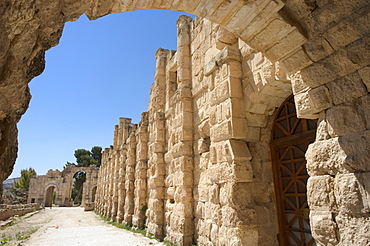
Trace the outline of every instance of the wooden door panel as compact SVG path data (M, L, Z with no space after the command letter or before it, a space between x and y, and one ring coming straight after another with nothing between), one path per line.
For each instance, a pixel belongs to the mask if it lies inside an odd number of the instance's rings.
M280 233L280 241L281 245L292 245L307 246L316 245L312 238L309 223L309 210L307 200L307 188L306 186L308 178L306 167L305 153L309 144L315 140L316 124L315 120L299 119L296 116L293 96L291 96L280 107L273 125L271 148L274 176Z

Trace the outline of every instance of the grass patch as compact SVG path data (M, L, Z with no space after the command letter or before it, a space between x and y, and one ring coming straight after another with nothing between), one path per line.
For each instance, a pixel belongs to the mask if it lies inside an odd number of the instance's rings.
M41 227L39 226L35 226L37 227L33 227L25 231L21 231L16 233L12 235L6 235L4 232L1 236L0 241L0 245L4 245L14 240L23 242L24 241L27 239L35 232Z
M147 231L144 229L138 229L134 228L131 226L116 222L111 221L111 218L105 216L98 213L99 212L94 211L94 213L98 215L103 220L107 223L121 229L124 229L134 233L137 233L149 238L150 239L154 239L158 241L161 241L153 236L147 235Z
M136 229L128 225L122 224L123 223L113 222L109 217L102 215L95 211L94 212L94 213L107 223L121 229L124 229L132 232L140 234L151 239L154 239L158 241L162 241L150 235L147 235L147 231L144 229ZM172 242L166 240L162 242L167 246L178 246ZM197 244L193 244L190 246L197 246ZM148 243L151 244L153 243Z
M175 246L177 245L169 241L165 240L163 243L167 246Z

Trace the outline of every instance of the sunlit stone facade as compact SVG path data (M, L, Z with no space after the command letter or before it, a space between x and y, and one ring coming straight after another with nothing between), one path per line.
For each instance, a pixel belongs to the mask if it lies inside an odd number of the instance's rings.
M118 221L136 226L146 225L149 233L184 246L196 241L200 245L278 245L300 245L298 237L306 233L286 230L296 226L303 230L307 228L291 218L295 216L309 221L313 237L318 245L370 245L370 227L369 217L370 201L369 166L370 95L369 1L365 0L259 0L214 0L121 0L51 1L8 0L0 2L0 181L5 180L11 173L17 153L17 123L27 108L30 98L28 82L43 71L45 51L58 44L65 22L75 20L84 13L92 20L108 14L145 9L164 9L181 11L204 17L193 22L186 18L181 18L178 23L178 47L176 52L163 50L157 51L157 68L148 111L137 126L124 119L116 131L117 139L110 149L105 151L105 159L100 172L99 198L96 209ZM293 93L298 118L313 119L317 126L316 137L306 152L300 149L300 143L290 148L292 153L289 158L278 144L279 131L292 135L287 129L293 116L291 93ZM288 196L294 194L297 203L301 202L299 197L307 196L309 208L303 208L292 215L294 205ZM280 168L287 161L304 164L308 171ZM306 193L300 179L308 176ZM283 181L288 178L296 184L290 186ZM308 236L303 243L310 244ZM307 163L300 157L305 154ZM279 198L282 189L285 196Z

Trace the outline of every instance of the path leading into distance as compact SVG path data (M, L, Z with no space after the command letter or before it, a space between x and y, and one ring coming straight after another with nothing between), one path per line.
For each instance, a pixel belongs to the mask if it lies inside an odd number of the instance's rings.
M100 246L107 245L111 246L120 245L129 246L164 245L163 243L145 237L113 226L106 223L93 212L84 212L83 208L75 207L63 207L57 208L53 207L52 209L48 208L35 215L30 218L34 217L36 219L41 216L47 219L43 225L26 241L21 245L30 246L67 246L65 245L72 246L76 245L85 246Z

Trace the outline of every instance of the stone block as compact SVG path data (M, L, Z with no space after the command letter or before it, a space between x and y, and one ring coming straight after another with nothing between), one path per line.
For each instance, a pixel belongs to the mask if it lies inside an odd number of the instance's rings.
M245 128L245 140L251 142L255 142L260 141L261 137L261 128L257 127L253 127L247 126Z
M365 37L361 39L360 39L353 43L347 46L346 49L348 56L348 57L352 62L361 67L362 67L366 66L370 64L370 58L369 60L370 54L370 48L369 50L370 43L370 39L369 37Z
M298 118L306 118L310 119L317 118L318 116L316 113L316 111L313 103L308 92L302 92L294 95L296 109Z
M226 44L231 45L237 42L238 40L236 36L234 34L222 27L221 26L217 32L217 37L218 41L219 41Z
M228 182L226 181L230 181L232 173L232 168L226 163L223 163L219 164L215 164L209 167L208 172L208 177L210 181L210 182L215 183L219 183L217 184Z
M216 59L218 64L225 64L221 66L224 66L226 70L225 72L227 72L228 67L226 63L227 62L231 60L238 61L242 60L241 59L240 51L233 46L226 46L219 52L217 54L215 58ZM242 71L238 71L239 73ZM239 64L238 66L240 66Z
M266 55L270 60L274 62L279 60L285 57L285 56L289 55L290 52L294 51L295 47L301 45L307 41L307 40L301 33L298 29L294 29L282 39L279 41L272 47L266 51ZM295 45L297 46L292 46L292 42Z
M231 137L232 137L232 128L231 123L232 122L228 121L223 122L223 123L212 126L211 127L210 131L211 139L213 139L213 141L218 141L225 140Z
M367 94L368 92L361 78L357 72L351 74L344 77L339 78L327 83L327 86L329 90L334 103L336 105L353 100Z
M363 68L359 70L358 71L359 75L360 75L363 82L366 86L368 91L370 92L370 66L368 66Z
M251 103L247 110L248 112L258 114L264 114L266 112L267 106L266 104L258 103Z
M359 114L363 116L364 117L366 122L366 127L368 131L370 128L370 114L367 112L370 112L370 95L367 95L361 98L360 99L358 103L358 110Z
M329 139L330 137L328 130L327 122L326 121L325 112L321 112L319 115L319 118L317 124L316 137L316 141L320 141Z
M255 246L260 245L258 239L258 229L256 225L240 225L236 227L228 227L226 236L227 240L227 244L225 245L248 245Z
M338 236L337 232L338 230L337 225L334 221L334 216L328 211L311 211L310 214L310 220L312 236L315 238L316 242L320 244L321 245L337 245L338 243Z
M256 17L258 13L257 13L252 10L256 7L255 6L254 4L250 4L242 6L241 6L233 16L230 16L227 21L224 25L226 29L238 35L239 34L241 33L243 27L248 25L248 24L252 19Z
M164 187L164 177L162 176L152 176L148 178L148 186L150 189L154 188L152 189L157 189L159 187Z
M327 87L325 86L319 86L319 87L309 90L308 93L310 100L312 103L314 108L314 112L317 113L317 112L321 112L326 109L331 107L333 105L332 101L332 97L330 95Z
M314 61L318 61L334 52L334 50L327 40L322 36L320 35L309 39L310 40L303 45L309 57Z
M210 136L210 123L208 119L207 119L203 121L199 124L198 129L200 136L200 137L205 138Z
M211 59L204 67L204 75L208 77L209 76L215 71L219 68L218 67L217 63L215 59Z
M301 72L299 71L295 73L294 73L289 76L290 81L291 81L293 92L293 94L299 94L297 93L308 91L310 88L311 87L307 84L305 82L302 78Z
M334 178L329 175L324 175L320 176L314 176L309 178L307 184L307 192L308 204L311 210L320 211L333 211L336 207L336 202L334 194Z
M232 117L231 119L231 123L232 135L229 137L236 139L245 139L246 137L246 129L247 125L246 120L245 118Z
M359 172L366 172L370 171L370 168L368 164L370 160L370 153L367 151L370 147L370 132L366 131L349 135L316 142L310 145L306 153L307 167L310 176L322 175L326 174L335 175L338 173Z
M210 101L210 105L212 106L219 103L230 96L229 91L229 87L227 81L218 82L216 86L211 93Z
M253 47L258 47L259 51L264 51L275 44L284 37L288 35L294 28L289 24L282 19L274 19L273 21L269 23L267 27L263 29L263 30L250 40L250 45ZM274 33L273 37L270 33Z
M233 59L229 59L225 64L228 66L225 66L225 71L223 71L223 78L233 77L234 78L241 79L243 75L242 66L240 60ZM238 55L238 57L240 57L239 50L235 51Z
M340 212L336 217L336 222L338 226L338 234L340 234L340 240L338 245L370 245L370 235L369 237L370 224L367 216L361 215L354 215L350 213L344 213Z
M227 96L230 96L232 98L237 98L242 99L243 97L243 93L241 80L238 78L233 77L229 77L227 81L228 83L229 89L229 93L231 93Z
M246 116L246 121L248 125L248 126L257 127L265 127L267 123L267 115L260 114L248 113L247 111Z
M293 73L298 71L309 66L309 65L313 63L312 61L306 53L302 48L299 48L299 49L290 55L286 58L282 60L281 61L281 65L287 73Z
M164 148L163 143L159 142L153 142L155 143L151 143L149 146L149 152L158 153L163 152Z
M353 42L360 38L361 36L359 32L354 25L353 21L343 20L335 26L329 29L326 34L325 36L329 43L336 49L340 47L344 46Z
M361 185L362 178L361 174L350 173L348 174L340 174L335 177L335 196L336 200L339 210L345 212L349 212L353 214L365 213L369 212L369 204L365 204L368 198L368 192L365 191L362 183Z
M366 130L366 125L365 120L362 116L358 114L356 105L348 103L342 104L328 109L326 115L327 122L328 124L329 134L333 137L346 135L355 132L360 132Z
M347 53L345 50L341 49L329 55L317 62L301 70L303 80L311 87L316 87L324 84L337 78L337 77L346 75L351 73L357 70L360 67L352 61L347 55Z
M232 176L231 178L236 182L252 182L253 180L254 175L252 167L251 162L247 161L237 161L233 163L232 168Z
M235 161L242 160L251 160L252 158L252 156L247 145L245 141L239 140L230 139L226 141L224 146L223 147L223 152L222 150L223 156L230 156L231 160Z
M282 8L284 4L282 2L270 1L268 2L263 2L260 7L261 9L258 13L258 15L252 19L252 20L248 25L242 32L240 35L241 36L243 40L248 40L253 39L254 36L268 24L277 16L273 14Z
M193 185L193 181L192 172L190 171L184 170L186 171L180 171L176 173L173 177L174 184L179 185L187 186L191 186Z
M217 184L213 184L213 185L209 187L209 201L215 204L219 204L220 200L219 202L219 185Z

